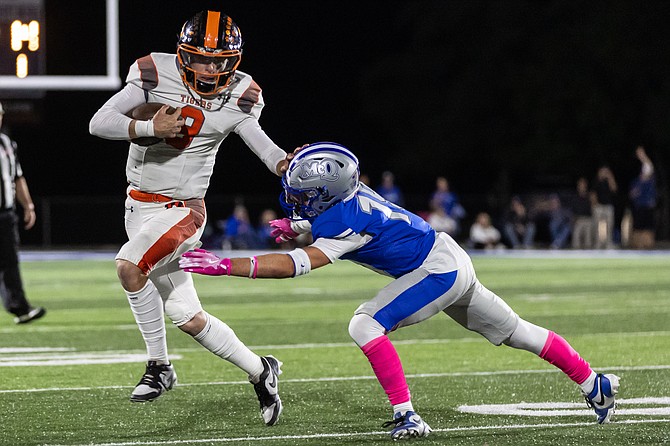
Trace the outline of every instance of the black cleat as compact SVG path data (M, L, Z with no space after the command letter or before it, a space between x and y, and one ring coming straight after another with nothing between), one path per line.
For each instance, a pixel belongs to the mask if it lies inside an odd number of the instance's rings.
M38 319L42 317L46 314L46 309L42 307L35 307L37 308L32 308L26 313L22 315L16 316L13 321L17 324L23 324L31 322Z
M272 356L269 355L265 357L261 357L264 369L260 376L258 383L252 383L260 404L260 409L261 415L266 425L271 426L277 423L280 415L283 409L283 406L278 393L278 376L282 373L281 368L282 363Z
M171 390L177 381L177 376L172 364L165 364L159 365L154 361L149 361L146 367L145 373L131 394L130 401L135 402L147 402L156 399L166 391Z

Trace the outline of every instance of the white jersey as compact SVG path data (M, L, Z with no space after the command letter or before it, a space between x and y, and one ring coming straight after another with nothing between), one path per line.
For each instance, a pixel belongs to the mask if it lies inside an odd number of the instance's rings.
M278 162L287 155L265 135L258 122L264 104L260 88L248 74L237 71L233 82L224 95L211 100L192 95L183 83L179 71L176 54L152 53L134 62L129 71L126 87L109 100L91 120L91 133L105 138L116 139L128 139L128 126L130 119L124 114L143 102L156 102L182 108L181 114L185 121L182 131L177 137L146 147L131 143L126 168L127 179L131 187L140 191L164 195L177 199L203 198L208 188L219 146L231 131L240 134L244 141L274 174Z

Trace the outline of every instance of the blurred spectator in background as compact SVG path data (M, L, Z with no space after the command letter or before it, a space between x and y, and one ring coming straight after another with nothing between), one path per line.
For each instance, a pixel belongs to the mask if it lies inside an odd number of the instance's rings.
M222 249L250 249L256 246L256 235L255 230L251 224L247 208L242 204L237 203L234 208L230 217L226 220L225 227L225 234Z
M501 248L504 246L500 243L501 239L501 233L492 225L490 215L485 212L480 212L477 216L475 221L470 229L470 243L473 248L478 249L494 249Z
M438 232L444 232L454 237L457 229L457 222L452 218L448 216L443 208L438 206L438 207L431 211L428 215L426 219L429 224Z
M392 172L386 171L382 173L382 178L381 183L376 190L376 192L388 201L398 205L402 207L404 206L404 198L402 193L399 187L395 183L395 178Z
M504 224L503 231L508 242L513 249L525 248L529 249L533 247L536 229L535 223L530 217L526 207L519 196L513 196L503 218Z
M633 228L632 236L630 242L632 248L637 249L653 249L655 242L655 229L654 212L656 207L657 195L654 171L654 167L643 146L638 146L635 153L637 158L641 163L641 170L639 174L632 182L629 191L629 196L632 208Z
M537 217L543 221L547 221L550 238L550 249L563 249L566 245L571 232L572 224L572 216L570 211L566 208L562 206L561 200L558 194L553 193L545 200L538 201L535 205L534 211L537 212Z
M359 177L359 182L364 184L369 187L371 187L370 180L368 175L364 173L361 173Z
M460 233L460 222L466 215L465 209L461 205L456 194L450 191L449 184L445 177L438 177L436 180L436 189L431 198L430 205L432 211L442 208L445 215L452 219L455 223L456 227L453 233L448 234L454 237Z
M588 182L586 178L582 177L577 180L576 187L576 195L572 198L570 206L573 216L572 239L572 249L593 249L593 235L594 231L593 224L592 207L591 196L588 187Z
M18 219L16 212L17 200L22 209L22 221L25 229L31 229L36 221L35 208L17 155L17 144L4 133L0 133L0 294L4 308L15 316L14 322L18 324L27 323L42 317L46 311L43 307L32 307L26 298L20 273L18 251L19 246ZM0 127L1 129L4 110L0 102Z
M571 227L572 217L570 211L562 206L560 198L557 194L552 194L549 199L549 209L550 215L549 226L551 237L551 249L563 249L566 245L571 232Z
M277 213L272 209L269 208L262 211L259 217L259 223L256 230L257 240L256 247L263 249L270 249L277 248L280 246L275 241L275 237L271 235L272 228L270 226L269 222L273 220L277 219Z
M593 225L596 233L595 248L602 249L613 248L614 245L613 240L615 209L615 204L617 189L617 184L613 174L608 166L603 166L598 169L597 175L593 183L591 194L592 200Z

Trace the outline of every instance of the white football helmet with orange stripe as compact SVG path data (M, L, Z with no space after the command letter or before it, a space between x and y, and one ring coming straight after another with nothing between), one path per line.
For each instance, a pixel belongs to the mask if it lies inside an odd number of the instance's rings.
M230 17L217 11L201 11L184 23L178 40L177 53L182 79L186 86L204 98L212 98L221 94L232 81L236 70L241 60L243 42L240 30Z

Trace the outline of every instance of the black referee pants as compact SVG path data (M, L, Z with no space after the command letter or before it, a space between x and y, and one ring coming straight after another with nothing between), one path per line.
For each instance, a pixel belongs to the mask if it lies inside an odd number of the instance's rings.
M19 270L18 251L19 238L18 233L18 217L14 211L0 210L0 295L4 308L9 312L17 316L23 315L29 312L30 306L26 299Z

